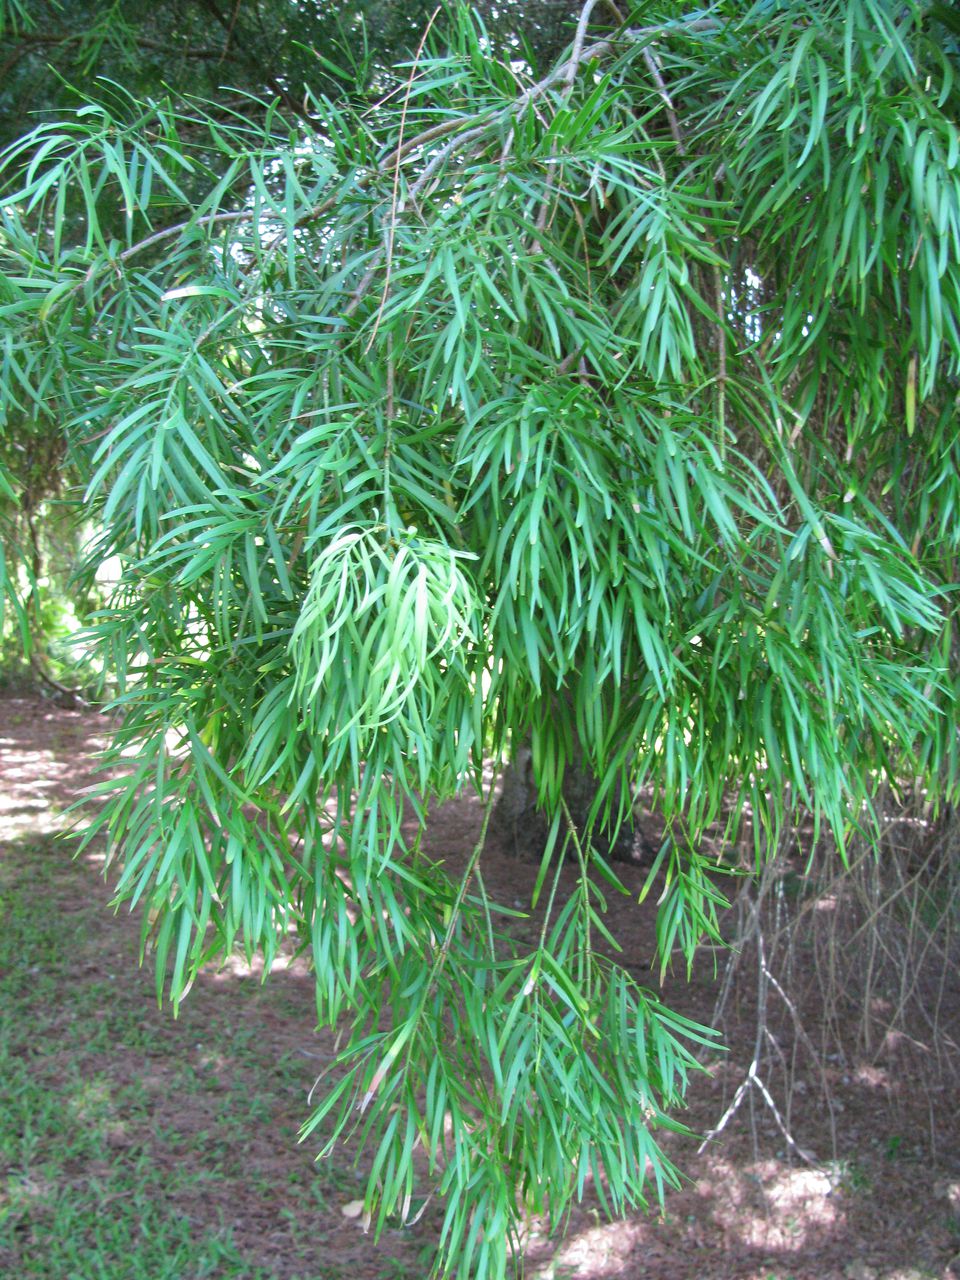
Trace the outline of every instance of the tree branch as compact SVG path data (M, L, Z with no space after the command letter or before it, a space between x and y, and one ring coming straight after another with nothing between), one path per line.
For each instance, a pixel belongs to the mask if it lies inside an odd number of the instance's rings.
M660 65L652 49L644 47L642 54L663 102L664 102L670 130L680 155L686 156L686 147L675 109L661 72Z
M581 10L573 44L571 57L568 62L564 82L565 86L563 100L568 101L573 91L583 51L589 20L598 0L587 0ZM551 144L550 157L547 166L546 183L536 222L536 238L531 250L535 253L540 251L539 237L546 231L548 224L556 171L556 155L557 145L555 137Z
M462 130L435 153L409 188L405 203L415 201L452 154L471 145L486 134L488 127L512 122L524 110L558 84L571 86L581 66L610 54L621 40L636 43L679 34L715 32L723 26L719 19L701 17L636 28L628 28L614 36L585 46L586 27L596 0L588 0L582 11L571 56L499 111L484 111L432 126L407 142L400 138L396 147L379 161L370 177L380 177L393 170L396 178L403 161L416 154L431 142L458 130ZM154 233L126 249L109 263L123 263L157 243L190 228L244 220L250 216L248 210L238 210L189 219ZM340 196L332 196L321 202L295 222L295 230L322 216L338 203ZM379 260L378 256L353 293L348 315L353 313L374 277ZM91 265L82 282L88 285L98 269L108 264L101 260ZM281 234L273 244L280 244L285 237Z

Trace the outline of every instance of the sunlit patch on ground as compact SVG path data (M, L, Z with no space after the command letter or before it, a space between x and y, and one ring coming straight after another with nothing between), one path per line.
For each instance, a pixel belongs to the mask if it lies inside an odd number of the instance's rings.
M782 1259L801 1255L814 1237L843 1230L843 1207L832 1195L833 1185L826 1171L787 1167L773 1160L746 1169L716 1156L706 1159L691 1193L702 1202L698 1212L671 1213L669 1205L664 1216L638 1217L624 1223L601 1223L576 1233L532 1273L533 1280L602 1280L610 1277L663 1279L696 1273L679 1265L684 1256L690 1268L699 1257L704 1280L719 1272L717 1249L721 1246L727 1267L735 1257L749 1258L777 1253ZM772 1273L760 1270L757 1274L767 1280ZM754 1274L744 1269L743 1278Z
M0 738L0 751L3 755L3 787L0 791L0 839L14 839L28 832L46 834L63 829L66 819L53 801L58 785L54 776L56 769L54 752L47 750L19 750L9 738Z
M265 967L262 955L255 955L249 960L240 952L234 952L215 966L211 966L207 972L208 979L214 983L220 983L239 978L263 980ZM271 974L291 972L301 976L309 974L309 963L303 956L297 957L290 954L281 953L273 959L270 969Z
M711 1218L730 1242L753 1249L802 1249L813 1235L842 1228L844 1218L842 1206L832 1195L833 1185L826 1171L804 1167L785 1167L777 1161L763 1162L746 1170L728 1161L714 1157L706 1173L698 1179L696 1191L708 1204Z

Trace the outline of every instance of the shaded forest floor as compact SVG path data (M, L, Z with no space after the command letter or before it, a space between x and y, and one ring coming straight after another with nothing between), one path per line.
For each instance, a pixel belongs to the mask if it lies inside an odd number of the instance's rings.
M312 980L303 960L277 969L265 986L243 962L202 974L177 1020L157 1008L151 968L138 969L139 919L109 910L100 854L73 860L65 808L92 782L98 717L28 698L0 699L0 1276L5 1280L418 1280L427 1273L441 1209L432 1207L412 1229L387 1231L376 1245L352 1215L363 1181L346 1151L321 1164L296 1134L308 1112L307 1093L334 1048L331 1035L314 1031ZM531 1223L526 1274L536 1280L623 1277L634 1280L960 1280L960 1094L955 1076L923 1067L924 1046L883 1043L867 1057L848 1051L798 1058L775 1030L769 1037L785 1071L769 1081L776 1115L752 1087L722 1133L701 1152L689 1137L665 1143L688 1180L662 1209L608 1225L589 1202L574 1212L565 1241L546 1240ZM716 1125L746 1074L757 1038L755 1001L744 991L732 1000L724 1030L731 1050L694 1081L685 1121L700 1134ZM613 933L624 942L624 963L642 975L653 953L653 902L637 907L635 895L611 905ZM479 808L466 799L439 811L430 829L430 849L455 867L474 844ZM537 870L493 847L483 854L487 887L510 905L524 904ZM720 980L709 962L688 983L674 977L668 997L682 1013L709 1022ZM939 1026L960 1041L960 980L955 972L939 996ZM816 1041L818 1009L811 993L797 1012ZM778 1126L778 1117L812 1162L796 1156ZM627 886L639 891L645 873L626 867ZM795 990L815 992L800 971Z

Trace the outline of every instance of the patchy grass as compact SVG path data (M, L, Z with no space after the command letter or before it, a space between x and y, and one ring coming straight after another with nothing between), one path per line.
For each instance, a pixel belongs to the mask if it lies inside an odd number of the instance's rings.
M271 1010L257 982L213 980L178 1022L156 1010L149 974L132 973L131 921L104 915L104 887L87 867L71 864L63 846L46 836L5 846L0 868L0 1275L26 1280L335 1280L343 1276L415 1277L426 1270L408 1258L377 1254L351 1223L341 1225L340 1205L358 1194L355 1172L317 1164L295 1141L310 1075L308 1062L270 1033ZM300 983L282 1003L309 1029L309 994ZM365 1267L350 1263L358 1248L368 1255Z

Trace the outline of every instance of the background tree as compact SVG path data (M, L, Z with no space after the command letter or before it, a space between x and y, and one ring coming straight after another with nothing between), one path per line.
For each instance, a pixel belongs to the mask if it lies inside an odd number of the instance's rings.
M4 0L0 7L0 32L5 44L0 69L0 142L7 143L37 121L78 107L81 95L98 94L97 79L117 82L139 99L169 91L207 96L214 110L257 109L250 96L278 102L294 117L304 110L303 87L334 99L369 90L398 63L411 56L436 5L423 0L357 0L346 4L325 0L296 4L282 0L118 0L105 4L84 0ZM550 58L560 53L570 36L577 9L572 0L505 0L477 5L491 39L502 49L529 50L537 57Z
M654 1139L680 1097L701 1031L672 1013L619 966L603 917L604 894L621 887L591 836L621 823L639 786L650 782L670 833L658 859L660 964L715 929L719 897L700 841L723 810L728 840L747 830L761 864L787 823L808 812L843 846L851 829L870 833L877 789L904 777L921 781L934 801L957 798L955 603L960 196L956 34L942 9L869 0L697 9L668 4L611 28L588 2L565 54L547 68L507 54L465 9L445 14L392 83L358 81L349 94L231 113L174 97L148 103L122 90L34 130L5 152L2 411L7 432L55 431L83 488L77 508L96 524L83 574L115 557L120 580L87 639L118 688L115 748L137 763L107 780L89 838L104 832L120 865L119 899L142 903L159 982L177 1007L198 967L238 944L270 961L291 928L313 954L319 1019L347 1027L345 1046L307 1131L368 1144L374 1153L365 1206L374 1225L411 1211L418 1144L447 1206L437 1263L460 1274L502 1275L524 1206L561 1218L589 1176L616 1212L674 1176ZM493 805L482 764L524 737L551 832L534 895L541 925L536 947L517 947L483 885L483 836L456 881L419 848L428 804L473 786ZM572 761L585 761L599 788L584 833L570 820L562 780ZM580 864L579 892L563 903L555 892L565 847Z

